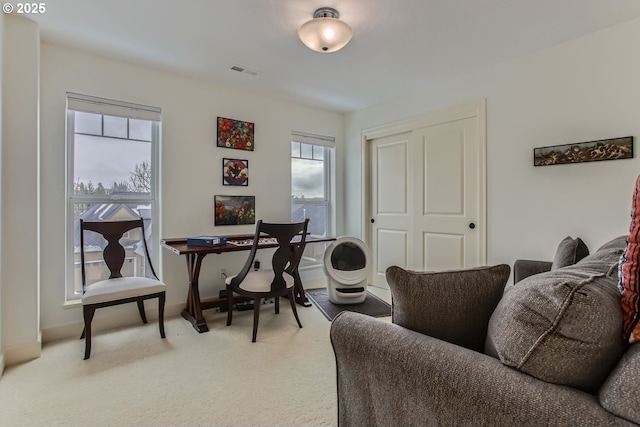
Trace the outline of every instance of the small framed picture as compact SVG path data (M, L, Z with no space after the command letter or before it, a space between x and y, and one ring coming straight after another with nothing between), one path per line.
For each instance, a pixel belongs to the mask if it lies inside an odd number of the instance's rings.
M223 185L232 186L248 186L248 160L237 159L223 158Z

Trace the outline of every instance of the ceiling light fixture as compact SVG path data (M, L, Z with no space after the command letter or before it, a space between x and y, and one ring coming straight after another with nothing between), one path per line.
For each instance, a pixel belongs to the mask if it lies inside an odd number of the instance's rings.
M344 47L352 38L353 32L350 26L343 21L339 20L339 12L335 9L328 7L323 7L316 10L313 15L313 19L305 23L299 28L298 33L300 39L307 47L315 51L323 53L329 53L334 52Z

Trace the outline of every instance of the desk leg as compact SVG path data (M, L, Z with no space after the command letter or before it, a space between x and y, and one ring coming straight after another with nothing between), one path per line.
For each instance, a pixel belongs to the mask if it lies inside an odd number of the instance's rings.
M294 280L294 299L296 303L305 307L309 307L313 305L306 296L298 270L296 269L293 274Z
M201 254L187 254L186 257L189 280L189 287L186 306L182 312L182 316L191 323L196 330L200 333L209 331L209 329L203 315L201 302L199 292L198 282L202 260L207 255L203 253Z
M294 279L294 299L296 303L305 307L309 307L313 304L307 298L303 287L298 268L296 267L294 271L291 273ZM304 250L304 244L301 248L299 245L290 245L290 249L293 254L298 257L297 261L300 262L299 257L301 257Z

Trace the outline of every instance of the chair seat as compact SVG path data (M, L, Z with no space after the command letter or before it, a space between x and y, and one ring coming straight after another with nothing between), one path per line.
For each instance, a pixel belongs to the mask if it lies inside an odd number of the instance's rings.
M254 292L258 293L263 292L271 292L271 284L274 278L274 274L273 270L268 270L266 269L257 271L249 272L239 286L239 288L250 292ZM294 284L294 278L288 274L284 273L283 277L285 280L287 288L291 288ZM230 285L232 280L235 276L226 277L225 284Z
M122 278L109 279L94 283L87 287L82 299L83 305L95 304L123 299L143 296L162 292L166 290L166 285L161 281L154 279L142 277L124 277Z

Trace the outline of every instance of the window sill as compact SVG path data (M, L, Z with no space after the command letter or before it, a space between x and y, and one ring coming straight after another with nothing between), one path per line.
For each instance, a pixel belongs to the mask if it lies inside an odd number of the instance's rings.
M322 268L322 263L318 263L316 264L300 265L299 264L298 270L301 271L309 271L318 269Z
M63 309L72 308L78 307L82 305L82 300L80 299L74 299L72 300L67 300L63 305Z

